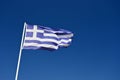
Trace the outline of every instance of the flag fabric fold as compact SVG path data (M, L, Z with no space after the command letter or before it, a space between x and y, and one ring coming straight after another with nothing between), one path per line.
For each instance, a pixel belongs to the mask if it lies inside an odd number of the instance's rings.
M56 50L60 47L68 47L70 44L72 40L73 34L72 32L67 30L61 29L55 29L48 27L46 27L38 25L32 25L26 24L24 25L25 27L25 35L23 45L23 49L43 49L52 50Z

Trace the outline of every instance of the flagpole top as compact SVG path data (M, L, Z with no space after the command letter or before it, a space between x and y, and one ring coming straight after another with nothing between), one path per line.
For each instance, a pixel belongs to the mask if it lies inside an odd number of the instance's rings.
M24 26L25 25L28 23L24 22Z
M26 24L26 22L23 23Z

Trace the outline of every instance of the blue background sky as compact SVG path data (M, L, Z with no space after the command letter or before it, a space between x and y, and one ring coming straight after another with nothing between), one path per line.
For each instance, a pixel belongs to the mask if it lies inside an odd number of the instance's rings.
M67 48L63 48L56 51L52 52L41 50L35 50L37 51L29 50L23 50L19 75L19 80L120 80L120 5L118 0L77 0L79 1L73 0L74 1L68 0L58 0L60 1L54 0L1 0L0 3L0 80L14 80L16 69L17 63L20 44L22 33L23 25L24 21L31 24L38 24L55 28L62 28L70 30L74 33L74 38L72 44Z

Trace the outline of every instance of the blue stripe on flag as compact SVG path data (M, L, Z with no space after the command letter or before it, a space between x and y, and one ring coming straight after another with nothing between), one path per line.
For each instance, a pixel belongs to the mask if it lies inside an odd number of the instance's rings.
M29 46L24 46L23 49L27 49L30 50L28 49L37 50L45 50L52 51L57 50L53 48L41 47Z

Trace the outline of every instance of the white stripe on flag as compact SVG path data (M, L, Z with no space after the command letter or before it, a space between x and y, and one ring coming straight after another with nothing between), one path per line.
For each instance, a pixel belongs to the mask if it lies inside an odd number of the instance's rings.
M62 39L61 38L60 43L62 42L67 43L72 41L72 39L64 40L66 39Z
M26 29L26 32L34 32L44 33L44 30L38 30L38 28L35 32L34 30L35 29Z
M59 44L59 46L66 47L70 45L71 44Z
M43 42L53 42L59 44L59 41L54 39L47 39L43 38L45 39L38 37L40 38L35 37L37 38L29 37L25 37L25 40L35 40Z
M39 48L40 47L44 47L49 48L58 49L58 46L51 45L47 44L43 44L33 43L24 43L24 46L29 46L27 47L32 46L34 46Z
M46 36L58 38L58 36L56 34L52 33L44 33L44 36Z

